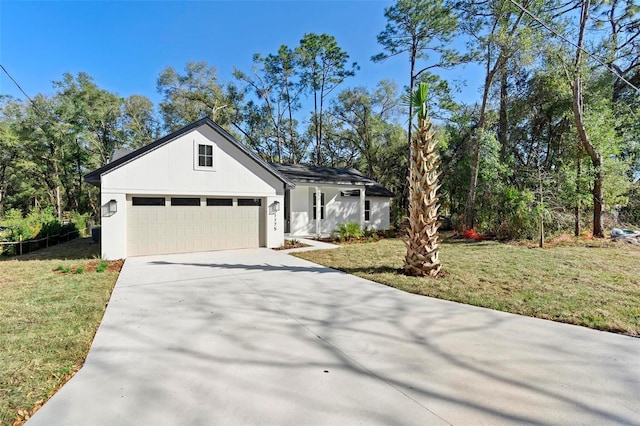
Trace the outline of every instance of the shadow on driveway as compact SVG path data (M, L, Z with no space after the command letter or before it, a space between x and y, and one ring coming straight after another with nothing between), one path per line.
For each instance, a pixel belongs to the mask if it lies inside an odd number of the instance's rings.
M128 259L84 367L33 419L33 424L69 423L150 424L162 423L323 424L371 423L376 424L640 424L640 340L627 337L409 294L283 254L258 250Z

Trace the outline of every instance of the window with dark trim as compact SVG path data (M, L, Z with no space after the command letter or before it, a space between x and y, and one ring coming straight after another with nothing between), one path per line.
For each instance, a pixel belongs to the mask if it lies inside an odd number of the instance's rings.
M369 221L370 219L370 208L371 208L370 204L370 200L365 200L364 211L364 219L365 221Z
M321 200L320 211L320 218L324 220L325 214L325 194L321 192L320 196ZM314 193L313 196L313 217L314 221L317 217L316 210L316 193Z
M231 198L207 198L206 203L207 201L207 206L233 206L233 199Z
M261 201L263 201L259 198L243 199L239 198L238 201L238 206L261 206Z
M172 196L171 201L171 205L174 206L200 206L200 198L177 198L179 197L173 198Z
M213 168L213 146L205 144L198 144L198 167L204 167Z
M132 206L165 206L166 201L164 197L132 197Z

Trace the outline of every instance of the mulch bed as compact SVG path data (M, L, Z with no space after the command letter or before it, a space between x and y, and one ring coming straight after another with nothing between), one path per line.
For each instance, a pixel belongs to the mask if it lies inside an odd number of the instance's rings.
M296 248L300 248L309 247L309 245L302 243L298 241L293 242L290 240L285 240L284 244L282 246L273 248L273 250L279 251L280 250L286 250Z
M98 260L92 260L83 264L70 267L68 271L56 269L53 272L57 274L74 273L81 273L77 271L81 268L83 273L88 273L97 272L98 267L102 261ZM125 261L122 259L118 259L120 260L107 261L108 264L106 268L103 272L120 272Z

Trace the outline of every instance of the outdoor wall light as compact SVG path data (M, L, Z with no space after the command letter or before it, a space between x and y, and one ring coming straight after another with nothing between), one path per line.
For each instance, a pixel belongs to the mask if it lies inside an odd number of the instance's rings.
M280 204L278 201L274 201L269 207L270 209L270 214L276 214L280 209Z
M103 205L101 209L102 211L102 216L105 217L109 217L114 215L117 211L117 201L113 199Z

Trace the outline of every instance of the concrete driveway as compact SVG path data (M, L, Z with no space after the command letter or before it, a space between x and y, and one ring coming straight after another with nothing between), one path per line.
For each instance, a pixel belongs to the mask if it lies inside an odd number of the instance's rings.
M28 425L99 425L266 424L289 425L314 424L342 425L359 424L640 424L640 339L503 313L405 293L267 249L260 249L130 258L126 262L84 367L31 420Z

